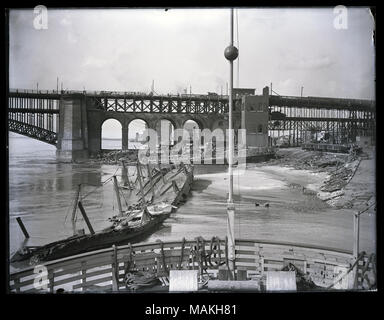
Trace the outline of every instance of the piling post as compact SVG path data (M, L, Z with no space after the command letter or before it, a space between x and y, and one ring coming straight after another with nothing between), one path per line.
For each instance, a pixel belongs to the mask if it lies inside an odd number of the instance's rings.
M112 246L113 250L112 273L112 287L113 291L119 291L119 266L117 256L117 250L116 245L114 245Z
M78 206L83 217L91 234L94 235L95 233L95 232L90 222L82 205L82 203L80 200L78 203Z
M355 213L354 214L354 240L353 253L353 257L355 262L359 255L359 232L360 220L360 216L359 212Z
M29 239L27 238L31 238L30 237L20 217L17 217L16 220L18 223L25 237L25 238Z

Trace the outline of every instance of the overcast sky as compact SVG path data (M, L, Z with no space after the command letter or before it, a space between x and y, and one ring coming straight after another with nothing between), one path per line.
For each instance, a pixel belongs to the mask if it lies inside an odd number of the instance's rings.
M193 93L204 93L208 91L225 92L228 75L228 63L222 54L229 41L229 9L172 9L167 11L158 9L124 10L99 9L85 10L52 10L48 9L48 29L36 30L33 25L34 13L32 9L10 11L10 88L36 88L36 82L43 89L55 89L57 76L67 89L140 91L149 92L154 79L156 93L180 92L191 85ZM273 89L281 95L300 95L300 87L304 86L304 96L326 96L374 99L374 68L375 52L372 39L373 20L367 8L348 8L348 28L344 30L335 29L333 8L325 9L238 9L239 56L240 60L239 77L239 87L256 88L256 93L260 93L263 87L273 83ZM234 82L237 87L237 66L235 65ZM235 44L237 44L236 18L235 20Z

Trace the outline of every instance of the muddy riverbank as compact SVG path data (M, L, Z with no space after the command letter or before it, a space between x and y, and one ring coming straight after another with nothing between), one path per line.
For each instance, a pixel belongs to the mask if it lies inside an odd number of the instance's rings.
M371 148L365 149L363 153L359 155L344 154L313 151L305 151L300 148L292 148L290 149L281 149L277 152L276 159L269 162L268 165L276 166L291 167L300 170L309 170L313 172L326 174L322 184L310 187L300 186L303 193L316 194L317 197L335 208L352 208L358 210L362 210L376 200L376 176L375 149ZM256 166L263 166L266 164L259 164Z

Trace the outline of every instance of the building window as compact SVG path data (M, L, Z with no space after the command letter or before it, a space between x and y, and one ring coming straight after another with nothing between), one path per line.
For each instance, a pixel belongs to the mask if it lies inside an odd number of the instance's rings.
M258 126L257 132L259 133L263 133L263 127L260 123Z

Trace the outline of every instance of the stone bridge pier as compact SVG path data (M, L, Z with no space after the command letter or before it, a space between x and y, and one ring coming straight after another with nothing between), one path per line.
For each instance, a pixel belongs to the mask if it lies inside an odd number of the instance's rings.
M79 94L71 94L69 95L62 95L60 102L59 109L58 138L56 155L58 159L62 161L71 161L75 159L86 159L89 155L88 151L89 147L88 134L88 120L86 101L85 95Z

